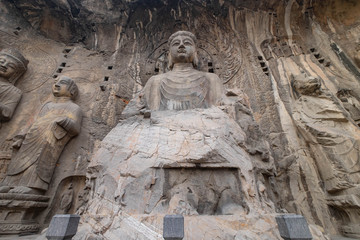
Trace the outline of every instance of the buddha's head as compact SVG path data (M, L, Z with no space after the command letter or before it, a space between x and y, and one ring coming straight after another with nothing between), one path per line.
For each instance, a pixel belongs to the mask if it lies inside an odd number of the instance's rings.
M61 76L54 84L52 90L54 96L57 97L68 97L72 99L72 100L76 99L76 98L78 94L78 88L75 82L70 78L65 76Z
M196 39L195 35L190 32L186 31L178 31L170 36L168 41L169 47L169 67L172 68L174 64L179 63L192 63L194 67L197 67L198 62L198 58L196 50L196 43L197 39Z
M308 76L306 73L302 72L301 74L294 76L292 74L292 84L294 89L298 94L303 95L316 95L320 92L321 88L321 81L317 78L311 77L313 76Z
M0 51L0 77L7 79L10 83L14 84L21 76L27 69L28 62L20 52L14 49L8 48L9 49L4 49Z

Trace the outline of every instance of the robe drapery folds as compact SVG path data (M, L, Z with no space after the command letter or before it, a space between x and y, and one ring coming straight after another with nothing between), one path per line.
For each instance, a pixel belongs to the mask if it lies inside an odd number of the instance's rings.
M69 140L80 132L82 114L79 106L69 101L65 102L50 102L45 104L41 110L36 121L32 125L27 133L23 142L19 150L8 167L7 176L4 180L5 184L12 186L18 185L47 190L47 186L51 179L57 161L64 147ZM62 127L56 122L62 120Z
M20 100L22 95L22 91L16 87L9 83L0 82L0 104L3 106L0 106L0 121L9 121L14 113L15 109L18 104Z
M199 108L207 108L214 105L217 105L223 93L223 89L221 81L215 74L202 72L192 69L172 71L164 74L152 77L146 85L143 91L147 108L151 110L183 110Z

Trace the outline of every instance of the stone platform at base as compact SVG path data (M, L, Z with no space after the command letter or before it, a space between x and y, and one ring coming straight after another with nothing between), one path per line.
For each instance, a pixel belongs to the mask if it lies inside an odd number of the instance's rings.
M48 206L49 197L38 195L28 194L6 193L0 193L0 235L11 234L35 233L40 230L40 226L35 219L37 214Z

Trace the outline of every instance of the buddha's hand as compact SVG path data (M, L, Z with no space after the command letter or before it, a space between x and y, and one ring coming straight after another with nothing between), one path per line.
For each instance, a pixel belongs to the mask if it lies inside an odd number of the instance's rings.
M7 120L9 120L11 116L11 110L5 105L1 103L0 104L0 119Z
M19 149L21 146L24 139L26 135L27 134L17 134L17 135L13 137L13 142L12 147L15 149Z
M58 125L64 128L65 129L67 129L67 125L69 124L70 120L68 117L62 117L64 118L60 118L55 121L57 125Z
M78 127L79 129L79 124L78 124L72 119L68 117L64 117L62 118L58 118L60 119L56 120L56 124L61 127L64 131L65 132L69 133L71 135L77 135L79 132Z

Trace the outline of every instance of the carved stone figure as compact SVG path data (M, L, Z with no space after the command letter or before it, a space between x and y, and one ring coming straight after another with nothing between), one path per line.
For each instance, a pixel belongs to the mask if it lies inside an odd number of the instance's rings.
M322 156L317 159L322 176L325 183L326 190L331 192L351 187L356 183L360 183L360 175L358 172L360 169L358 148L360 141L359 129L349 121L343 110L332 98L332 96L321 89L321 83L319 79L306 76L304 74L293 77L293 86L297 94L300 94L296 102L294 113L294 117L301 131L313 148L322 148L313 151L317 154L323 152L327 155Z
M181 214L199 216L197 226L202 226L211 221L218 224L216 215L233 215L235 219L243 215L258 214L261 205L261 214L275 211L265 198L265 191L272 191L265 187L268 177L264 181L264 185L257 184L257 175L262 174L270 177L274 172L274 162L267 143L258 135L260 133L245 96L241 91L229 91L224 95L222 82L215 74L196 70L197 57L195 45L197 39L191 32L179 31L169 37L169 65L170 71L150 78L141 93L130 102L123 111L123 119L102 141L98 151L93 156L87 170L87 177L91 182L90 199L82 211L93 227L93 232L109 233L113 231L109 226L117 221L120 215L128 216L134 214L146 216L150 214L156 218L168 214ZM210 231L214 226L206 226L202 231ZM145 116L138 115L139 109ZM200 216L206 216L206 220Z
M282 51L283 52L285 57L289 57L294 55L290 47L287 42L288 41L284 41L281 43L281 47Z
M3 49L0 53L0 122L6 121L10 120L20 100L22 95L22 91L16 87L14 85L17 79L19 79L23 73L27 70L28 60L26 60L20 52L14 49Z
M359 151L360 147L360 130L349 118L340 104L336 102L335 97L321 88L321 83L319 79L306 76L305 73L297 76L293 77L293 87L297 98L293 114L294 119L302 135L311 148L322 179L329 195L327 199L329 205L343 211L344 214L339 215L343 225L341 229L345 235L360 237L359 224L359 214L353 209L360 208L358 195L359 191L360 175L360 155Z
M60 210L63 212L61 213L67 214L72 206L73 198L74 194L73 185L74 184L70 183L66 190L64 192L61 199L60 204Z
M8 168L7 175L1 185L0 192L19 193L31 193L42 194L47 190L57 161L66 143L73 137L80 133L82 114L80 107L71 101L78 95L78 87L72 79L63 76L54 84L52 89L54 97L54 101L44 104L36 120L25 134L20 134L13 147L18 149Z
M261 49L263 53L265 58L267 61L273 58L271 51L269 48L269 40L264 40L261 44Z
M145 86L143 93L144 100L147 108L151 110L182 110L198 108L207 108L218 103L223 93L223 89L222 84L217 75L213 73L201 72L195 69L198 61L196 50L196 37L192 33L184 31L179 31L170 36L169 41L169 66L171 71L151 77Z
M274 53L277 58L284 57L284 54L281 48L277 42L275 42L271 44L271 48L273 53Z
M347 89L342 89L337 92L337 95L340 100L341 100L346 110L350 113L351 117L359 127L360 125L360 103L358 99L354 96L351 90Z

